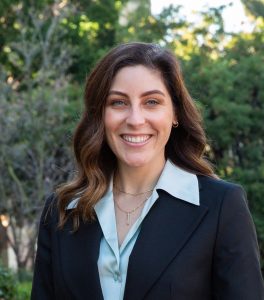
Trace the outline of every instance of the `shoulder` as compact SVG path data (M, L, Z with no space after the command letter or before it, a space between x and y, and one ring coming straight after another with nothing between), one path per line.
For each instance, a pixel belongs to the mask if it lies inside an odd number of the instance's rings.
M214 191L226 191L234 189L236 190L236 189L240 190L243 189L241 185L227 181L221 179L209 177L210 176L197 175L198 180L199 184L199 188L204 189L206 189Z
M201 190L203 190L209 193L218 193L223 194L227 193L231 191L236 191L245 193L243 188L241 185L223 180L206 176L198 175L197 178L198 178L199 188Z
M200 187L200 203L208 208L215 220L217 220L219 233L224 234L224 233L229 234L230 232L230 228L232 228L232 232L237 234L238 232L242 234L241 231L245 234L250 234L251 237L255 238L255 232L253 220L249 209L247 201L246 194L242 186L238 184L233 183L218 179L211 178L203 176L198 176Z
M246 207L247 205L246 194L242 186L238 184L232 183L224 180L203 176L198 175L197 177L198 179L200 192L201 202L206 202L206 204L211 204L215 205L217 204L221 206L227 203L230 208L235 207Z

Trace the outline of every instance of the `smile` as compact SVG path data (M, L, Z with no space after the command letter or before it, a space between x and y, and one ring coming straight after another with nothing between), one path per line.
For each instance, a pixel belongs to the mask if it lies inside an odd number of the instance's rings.
M149 135L141 135L137 136L125 135L120 136L126 141L130 143L134 143L136 144L143 143L150 139L151 136Z

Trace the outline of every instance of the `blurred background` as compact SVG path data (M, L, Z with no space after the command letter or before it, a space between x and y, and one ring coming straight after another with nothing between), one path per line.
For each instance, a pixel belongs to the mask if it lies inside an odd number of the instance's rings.
M118 43L133 41L155 42L172 50L180 60L188 89L202 111L209 140L206 154L215 165L217 173L221 178L242 184L247 192L249 204L256 226L262 258L262 270L264 266L264 123L264 0L209 1L167 0L62 0L1 0L0 5L0 227L0 299L28 299L31 282L39 216L46 197L57 185L71 178L74 170L71 149L71 137L82 110L82 101L85 78L100 57Z

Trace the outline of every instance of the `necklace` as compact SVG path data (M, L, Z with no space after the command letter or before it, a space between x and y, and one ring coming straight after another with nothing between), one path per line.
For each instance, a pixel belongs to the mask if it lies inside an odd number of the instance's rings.
M136 193L132 193L126 192L120 189L114 184L114 187L118 192L126 194L133 196L136 196L145 194L153 191L153 189L142 192Z
M130 224L130 218L131 214L132 214L144 204L149 198L150 197L146 197L140 204L133 209L128 211L125 210L120 207L117 201L115 201L116 204L118 209L122 212L126 214L126 225L129 226ZM147 192L153 191L151 190ZM147 193L146 191L145 193ZM141 194L143 194L142 192Z

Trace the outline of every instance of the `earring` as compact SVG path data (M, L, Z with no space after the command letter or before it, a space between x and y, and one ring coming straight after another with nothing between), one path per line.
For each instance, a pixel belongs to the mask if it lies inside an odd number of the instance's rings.
M172 123L172 126L173 128L177 128L179 124L179 122L177 120L176 123Z

